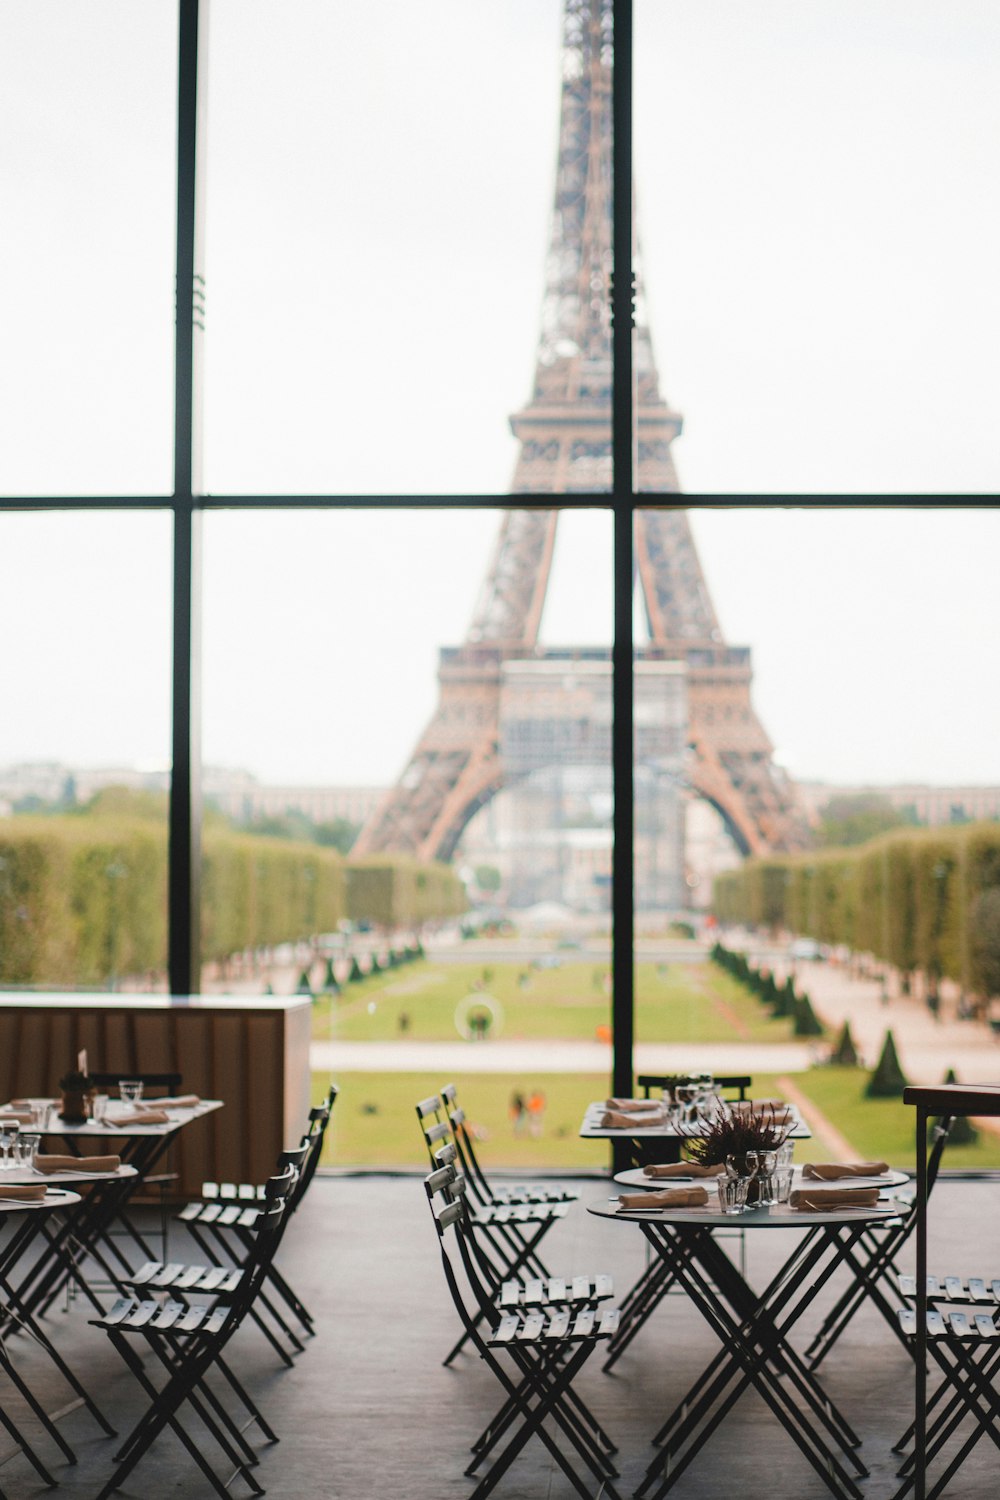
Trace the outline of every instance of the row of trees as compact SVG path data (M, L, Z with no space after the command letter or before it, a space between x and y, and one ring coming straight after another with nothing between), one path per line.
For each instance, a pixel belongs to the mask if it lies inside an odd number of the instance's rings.
M713 907L720 922L791 931L872 955L907 974L919 969L932 981L947 975L967 990L984 996L1000 993L1000 824L984 824L891 832L858 847L752 860L716 878Z
M167 946L167 832L159 818L130 815L113 805L81 816L20 817L0 822L0 985L105 985L120 976L164 971ZM424 925L463 914L467 905L464 887L453 869L439 865L423 866L408 858L386 856L354 861L319 845L244 834L209 824L204 831L202 887L202 953L209 962L248 948L272 947L334 930L345 919L390 931L417 931Z

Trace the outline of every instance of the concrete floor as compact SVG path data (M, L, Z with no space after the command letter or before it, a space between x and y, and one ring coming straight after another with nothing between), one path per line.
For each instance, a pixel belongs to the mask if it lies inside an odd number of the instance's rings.
M318 1177L282 1248L282 1263L317 1318L320 1331L291 1371L281 1368L256 1330L240 1333L233 1360L282 1440L263 1450L258 1475L268 1494L286 1500L451 1500L464 1500L474 1486L463 1476L468 1444L498 1405L496 1381L474 1356L464 1355L448 1370L440 1363L457 1330L419 1177ZM620 1446L621 1496L631 1495L653 1453L648 1439L715 1350L715 1339L685 1297L671 1296L609 1376L602 1373L596 1357L581 1375L580 1389ZM891 1445L912 1417L913 1371L908 1357L875 1314L857 1319L824 1366L824 1383L864 1438L863 1455L872 1475L862 1485L867 1500L888 1500L897 1487ZM744 1500L811 1500L829 1493L756 1396L744 1397L672 1491L681 1500L718 1500L733 1490ZM940 1181L932 1205L932 1268L967 1275L997 1273L1000 1184ZM634 1224L597 1220L578 1204L546 1240L546 1258L553 1271L610 1270L623 1293L642 1269L645 1243ZM88 1326L86 1308L79 1301L49 1318L54 1337L121 1427L140 1409L134 1383L103 1334ZM77 1466L58 1464L46 1438L38 1444L67 1495L95 1496L110 1473L111 1441L98 1434L84 1411L70 1411L59 1425L80 1456ZM211 1495L209 1487L172 1435L166 1434L119 1493L145 1500ZM561 1500L576 1493L535 1440L496 1489L499 1500ZM948 1491L959 1500L995 1500L1000 1481L997 1449L983 1443ZM47 1492L0 1434L0 1494L20 1500ZM66 1394L38 1354L17 1338L10 1351L51 1409L62 1405ZM749 1275L759 1285L789 1249L786 1230L750 1236ZM580 1183L583 1203L607 1199L607 1185L593 1178ZM795 1333L800 1347L822 1311L821 1304ZM171 1243L171 1259L186 1258L180 1229ZM14 1413L20 1411L1 1376L0 1395Z

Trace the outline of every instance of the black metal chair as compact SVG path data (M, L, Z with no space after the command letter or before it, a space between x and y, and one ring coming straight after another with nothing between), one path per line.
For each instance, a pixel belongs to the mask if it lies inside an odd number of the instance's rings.
M898 1260L903 1247L917 1228L918 1206L914 1198L908 1202L899 1195L900 1215L865 1230L855 1249L847 1253L845 1261L852 1275L851 1282L829 1313L806 1351L810 1370L816 1370L862 1306L872 1306L880 1313L896 1337L907 1347L911 1347L900 1326L898 1316L899 1303L906 1300ZM929 1196L937 1177L952 1121L946 1116L934 1128L934 1138L927 1164L927 1191Z
M744 1101L752 1085L752 1078L748 1076L715 1076L713 1081L716 1088L726 1094L734 1094L739 1101ZM637 1075L635 1087L643 1089L643 1097L650 1098L652 1089L662 1090L675 1082L678 1075L647 1075Z
M183 1297L164 1301L120 1298L106 1315L92 1322L104 1329L149 1399L148 1407L115 1456L116 1470L100 1492L98 1500L105 1500L123 1483L165 1427L170 1427L221 1500L227 1500L228 1486L236 1476L243 1478L255 1496L265 1493L251 1472L258 1459L243 1430L207 1379L216 1370L269 1442L277 1439L222 1353L251 1311L263 1285L269 1265L279 1245L289 1197L298 1175L292 1166L270 1182L258 1219L252 1251L242 1267L230 1272L218 1267L213 1285L184 1288ZM207 1433L235 1471L225 1483L209 1460L203 1433ZM134 1341L140 1339L162 1368L164 1379L158 1387ZM197 1437L188 1431L181 1418L188 1407L200 1423ZM212 1302L190 1305L189 1297L196 1290L211 1292Z
M615 1446L572 1387L577 1374L598 1345L610 1337L618 1320L616 1309L587 1307L578 1310L562 1305L546 1309L523 1306L499 1308L494 1301L495 1285L483 1278L479 1258L468 1231L464 1178L450 1162L424 1180L436 1228L447 1285L464 1331L504 1390L504 1401L491 1421L472 1446L473 1458L465 1473L471 1477L492 1455L492 1463L474 1489L471 1500L482 1500L494 1487L533 1435L539 1438L580 1495L588 1498L591 1490L566 1451L577 1455L585 1471L598 1483L598 1494L620 1500L612 1482L617 1473L612 1462Z
M942 1378L927 1400L924 1449L925 1474L936 1460L949 1453L942 1470L925 1490L927 1500L938 1500L984 1435L1000 1449L1000 1331L998 1307L1000 1300L1000 1280L945 1278L944 1284L929 1276L926 1349L940 1370ZM901 1500L914 1485L916 1456L913 1446L915 1423L894 1446L896 1452L911 1450L898 1472L902 1482L893 1500ZM899 1332L915 1357L917 1352L917 1311L910 1306L899 1310Z

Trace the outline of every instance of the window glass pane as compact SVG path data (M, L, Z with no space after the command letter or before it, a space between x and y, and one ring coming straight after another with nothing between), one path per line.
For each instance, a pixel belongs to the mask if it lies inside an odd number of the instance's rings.
M172 486L173 347L177 16L173 0L48 0L8 0L0 10L0 109L5 147L0 165L0 194L4 207L4 274L0 303L4 350L0 379L4 434L0 457L0 493L14 495L168 493Z
M609 895L612 802L610 770L610 519L608 513L384 511L212 513L205 517L205 801L205 988L291 994L304 980L320 998L313 1009L317 1082L341 1083L336 1161L421 1163L423 1146L413 1124L413 1104L454 1076L471 1118L490 1132L492 1162L601 1162L604 1147L581 1148L576 1136L585 1103L606 1093L610 1060ZM544 1094L544 1113L527 1111L527 1099ZM525 1099L525 1114L508 1111L515 1093Z
M995 751L1000 729L992 646L1000 621L992 570L1000 539L1000 508L868 508L697 510L674 532L672 556L683 568L641 572L642 585L664 580L680 613L658 647L652 628L637 670L637 887L640 910L636 1071L667 1074L696 1070L751 1078L755 1096L806 1102L823 1159L842 1160L845 1140L861 1158L912 1164L912 1116L897 1093L874 1105L865 1092L890 1030L905 1075L913 1081L941 1081L948 1066L972 1080L991 1041L995 895L1000 867L1000 792ZM643 752L639 672L661 654L680 675L686 718L680 787L685 823L682 870L687 903L643 901ZM759 975L757 988L711 960L711 945L719 935L731 949L748 952ZM948 1146L950 1164L988 1166L1000 1161L1000 1142L984 1133L978 1144ZM861 1066L828 1066L847 1020ZM694 629L700 600L712 604L712 633ZM640 515L640 540L661 512ZM759 992L770 972L778 990ZM670 864L665 832L661 868Z
M0 697L5 706L0 741L0 984L6 987L129 989L166 986L166 835L170 740L170 521L164 514L6 514L0 516Z
M431 7L387 0L372 9L283 0L221 0L212 9L207 230L206 484L213 493L467 493L606 488L609 482L609 368L606 355L609 158L604 140L588 180L589 99L601 97L609 60L599 43L586 69L577 27L559 169L563 9L558 0L437 0ZM577 405L585 398L600 431L581 423ZM580 255L587 206L587 242L594 267Z
M994 416L1000 395L995 349L1000 335L1000 292L994 270L1000 251L1000 101L995 84L1000 58L1000 11L980 0L876 0L849 7L836 0L762 0L750 7L733 0L637 0L635 170L645 286L664 392L684 415L684 434L673 448L682 486L691 494L993 493L1000 483ZM660 487L639 473L644 490Z

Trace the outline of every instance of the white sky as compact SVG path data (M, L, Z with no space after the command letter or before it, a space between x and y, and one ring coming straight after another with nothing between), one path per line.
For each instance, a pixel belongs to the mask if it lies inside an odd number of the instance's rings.
M995 494L1000 488L996 413L1000 404L1000 6L976 0L637 0L636 170L647 289L663 391L686 418L675 452L684 490L709 494ZM214 0L207 229L207 487L214 492L505 492L516 456L506 417L527 398L533 366L555 160L560 20L559 0L367 0ZM155 0L0 0L0 208L4 224L0 294L0 493L160 494L169 491L172 345L174 5ZM755 511L699 513L693 525L726 638L754 647L756 708L793 773L835 780L997 781L1000 511ZM436 648L462 640L497 522L483 513L228 514L206 519L205 756L276 781L379 782L395 777L435 700ZM168 521L162 515L77 517L0 515L0 762L51 757L87 764L165 761L168 752ZM549 642L608 638L611 527L601 516L565 517L544 631Z

